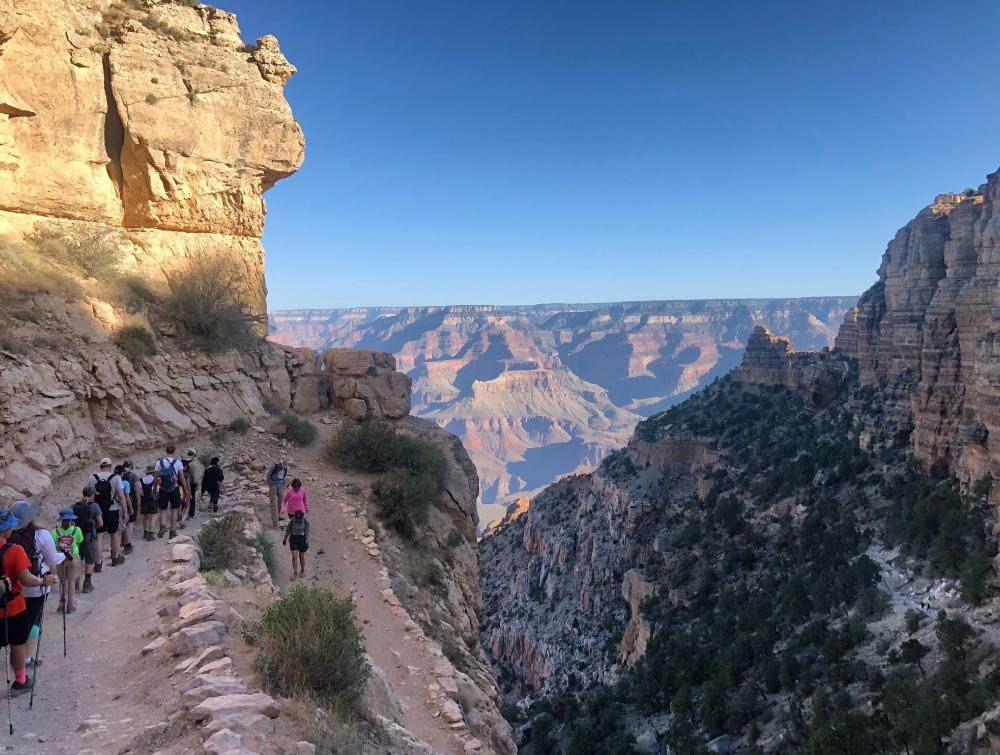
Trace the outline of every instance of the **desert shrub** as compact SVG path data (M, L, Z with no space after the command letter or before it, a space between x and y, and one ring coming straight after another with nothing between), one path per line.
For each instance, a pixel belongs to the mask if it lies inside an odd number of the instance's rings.
M378 501L380 518L386 526L395 530L405 537L412 538L416 535L416 526L426 521L428 506L441 494L437 481L425 474L417 474L405 469L394 469L379 476L373 484L372 489Z
M248 540L248 544L260 553L270 576L274 579L277 575L277 564L274 544L263 532L259 532L253 537Z
M221 571L238 566L245 551L244 528L244 516L238 512L230 512L205 524L198 535L198 542L202 552L200 571Z
M357 424L344 424L335 435L328 448L328 456L335 462L350 468L376 474L395 469L406 469L414 473L425 474L439 483L443 478L446 467L445 455L435 446L425 441L398 433L387 421L370 420Z
M235 262L199 260L170 280L170 292L163 302L163 315L179 326L182 336L186 336L196 346L210 352L232 349L249 349L261 340L256 328L264 322L263 316L254 313L248 301L239 276L234 274Z
M143 325L134 324L122 327L114 337L114 342L126 355L133 364L141 364L149 357L157 353L156 339L152 332Z
M121 260L121 250L110 234L106 233L76 235L51 225L40 224L25 238L29 246L42 256L80 272L89 277L101 277L116 272Z
M247 626L246 638L261 649L255 665L265 684L273 691L283 695L308 694L324 707L330 709L354 708L361 700L371 671L366 659L362 633L355 615L355 607L351 598L339 598L324 587L298 585L284 596L267 606L259 621Z
M150 93L145 96L145 102L150 105L154 105L158 104L159 99L155 94Z
M229 423L228 430L239 435L245 435L251 428L251 423L244 417L238 417Z
M264 410L270 415L274 415L280 413L281 409L277 403L272 399L265 399L262 403Z
M287 439L299 446L307 446L313 442L317 435L317 429L310 421L293 413L289 412L281 416L281 421L285 426Z

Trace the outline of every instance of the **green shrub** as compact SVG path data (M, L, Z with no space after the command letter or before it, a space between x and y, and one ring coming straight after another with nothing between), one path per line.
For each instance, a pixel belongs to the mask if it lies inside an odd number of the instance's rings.
M238 417L228 424L228 430L239 435L245 435L251 428L251 423L244 417Z
M202 552L200 568L202 572L213 571L221 571L236 567L242 562L245 551L244 518L240 512L230 512L205 524L198 535L198 542Z
M229 349L247 350L262 341L257 328L265 322L263 316L254 313L246 297L246 292L239 275L235 274L239 269L238 263L231 259L214 259L210 261L203 258L196 261L188 268L170 279L170 292L163 302L164 316L179 326L181 333L203 350L213 352Z
M277 574L277 567L275 549L274 543L261 531L247 541L249 545L260 553L267 569L272 579L276 578Z
M313 442L317 435L317 429L310 421L293 413L289 412L281 416L281 421L285 426L287 439L299 446L307 446Z
M158 104L159 99L155 94L150 93L145 96L145 101L147 104L154 105Z
M394 529L405 537L413 538L416 534L416 526L426 521L428 506L440 495L440 488L432 478L425 474L416 474L404 469L394 469L379 476L373 484L372 489L378 501L380 518L387 527Z
M107 277L116 272L121 260L121 249L115 242L110 233L102 233L78 235L71 234L56 226L42 224L26 237L26 241L39 255L76 270L90 277Z
M346 423L336 433L328 448L328 455L334 462L353 469L377 474L400 468L427 475L437 481L442 481L446 467L445 455L436 446L416 438L398 433L387 421L370 420L357 424Z
M366 660L362 633L357 621L353 601L348 598L339 598L323 587L299 585L292 589L288 594L267 606L259 621L245 626L245 637L261 649L256 666L264 682L273 692L288 696L300 693L309 694L321 705L331 710L357 706L362 698L371 671Z
M114 337L114 342L126 355L133 364L142 364L149 357L157 353L157 348L155 336L149 329L142 325L128 325L121 328Z

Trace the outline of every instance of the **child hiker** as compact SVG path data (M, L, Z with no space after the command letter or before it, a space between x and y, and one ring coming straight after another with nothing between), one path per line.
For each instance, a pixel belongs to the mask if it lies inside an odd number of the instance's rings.
M63 590L58 610L68 613L75 613L76 609L75 593L76 589L75 578L75 567L80 555L79 549L84 540L84 536L80 527L76 525L77 516L73 512L73 508L64 508L60 513L60 525L53 531L52 536L59 551L65 555L66 559L58 566L58 574Z
M160 495L158 479L155 474L155 466L151 464L146 466L145 475L139 480L140 490L140 512L142 516L143 530L143 540L152 541L156 539L155 529L156 519L159 512L159 499Z
M292 580L296 580L305 573L305 554L308 548L309 523L305 516L304 511L299 509L292 516L286 528L283 544L288 544L291 551L292 567L293 571Z

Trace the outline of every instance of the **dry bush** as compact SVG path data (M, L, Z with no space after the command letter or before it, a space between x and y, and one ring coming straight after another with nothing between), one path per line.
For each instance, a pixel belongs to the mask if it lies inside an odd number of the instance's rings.
M265 323L265 317L254 313L246 298L244 282L234 272L237 268L220 260L209 261L202 258L171 279L170 292L163 302L162 314L168 321L178 324L181 337L186 337L205 351L214 352L230 349L248 349L258 344L262 339L257 329Z
M110 232L82 234L73 234L55 225L39 224L32 233L25 238L26 245L42 257L48 259L91 278L117 276L122 256L121 248Z
M123 326L115 335L114 342L126 355L131 362L136 365L143 364L147 358L157 353L156 339L152 331L143 324L136 323Z

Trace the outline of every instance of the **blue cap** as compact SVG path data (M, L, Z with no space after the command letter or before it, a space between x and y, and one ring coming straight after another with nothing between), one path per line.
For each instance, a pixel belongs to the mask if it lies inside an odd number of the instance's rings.
M20 501L11 506L11 512L18 522L15 527L25 526L31 522L35 515L35 508L32 503L25 501Z
M68 507L61 510L59 515L61 520L67 520L72 521L78 518L74 513L72 507Z
M4 510L0 510L0 532L8 531L16 528L20 525L20 521L16 517L8 508Z

